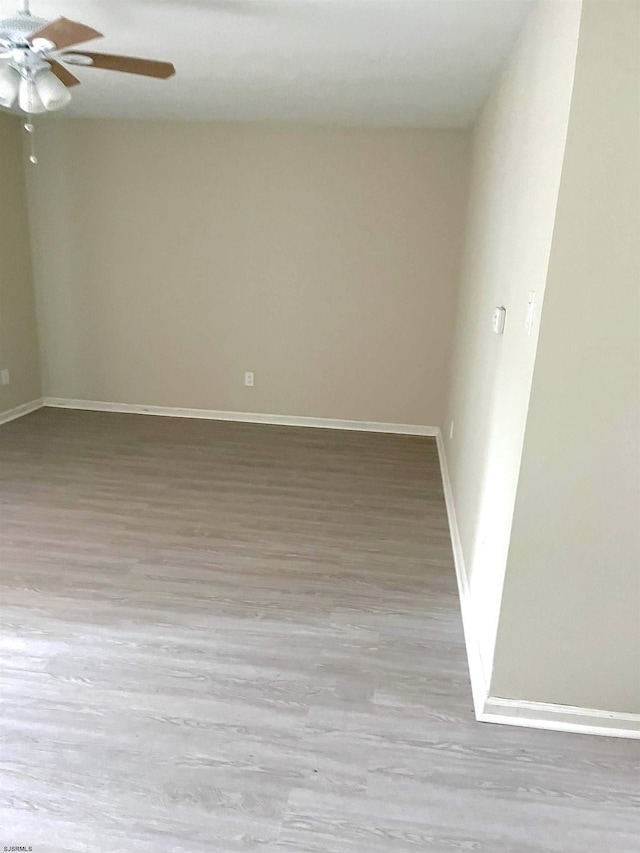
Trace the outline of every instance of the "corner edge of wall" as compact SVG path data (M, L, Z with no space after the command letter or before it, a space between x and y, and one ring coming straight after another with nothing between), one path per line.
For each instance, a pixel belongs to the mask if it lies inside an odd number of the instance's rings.
M446 509L447 513L459 596L464 635L475 715L479 721L484 712L488 694L488 684L481 654L479 635L474 610L458 524L452 487L441 430L439 428L436 437Z
M43 398L38 398L0 413L0 425L17 419L27 415L43 407L44 403Z

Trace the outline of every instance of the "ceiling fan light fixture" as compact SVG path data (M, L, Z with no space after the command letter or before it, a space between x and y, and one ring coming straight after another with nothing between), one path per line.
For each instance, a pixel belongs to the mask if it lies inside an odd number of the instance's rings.
M166 79L176 74L172 63L135 57L82 51L78 52L65 50L103 37L101 33L91 27L62 16L50 22L30 15L29 0L21 0L21 7L14 18L0 19L0 109L13 109L17 105L22 112L30 115L59 110L67 106L71 100L70 88L77 86L81 82L66 65L78 65L139 75L150 78Z
M15 104L18 94L21 78L19 73L12 67L6 64L0 64L0 107L10 108Z
M71 100L71 94L65 85L49 70L45 70L39 72L35 77L34 82L37 93L44 107L48 111L53 111L61 109L68 105Z
M44 104L39 94L34 80L30 77L22 77L19 84L18 103L21 110L28 114L38 114L46 112L47 108Z

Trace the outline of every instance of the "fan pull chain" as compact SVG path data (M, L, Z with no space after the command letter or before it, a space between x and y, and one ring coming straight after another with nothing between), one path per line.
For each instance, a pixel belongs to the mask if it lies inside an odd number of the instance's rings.
M30 115L24 125L24 130L28 133L30 138L29 140L30 150L29 158L30 163L36 165L38 161L35 148L35 128Z

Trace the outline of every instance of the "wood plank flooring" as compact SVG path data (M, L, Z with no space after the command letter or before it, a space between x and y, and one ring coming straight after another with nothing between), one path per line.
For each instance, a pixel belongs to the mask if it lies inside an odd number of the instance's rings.
M640 742L482 725L473 718L456 588L435 444L433 439L44 409L0 428L2 716L0 845L31 845L35 853L258 853L414 853L418 851L481 851L488 853L637 853L640 849Z

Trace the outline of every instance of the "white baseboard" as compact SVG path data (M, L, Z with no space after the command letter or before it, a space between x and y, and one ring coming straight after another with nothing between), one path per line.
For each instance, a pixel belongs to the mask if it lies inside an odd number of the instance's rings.
M439 431L437 427L408 424L331 419L268 414L157 406L45 397L43 401L43 406L94 411L141 414L169 417L202 419L305 427L414 435L436 437Z
M489 696L479 719L484 722L489 722L534 728L617 737L640 739L640 714L623 713L524 700L507 699Z
M459 596L474 708L477 720L483 715L488 693L488 685L480 651L479 636L476 624L457 520L453 495L441 431L439 429L436 438L446 507L449 525Z
M0 414L0 424L6 423L24 416L44 406L42 397L37 399L23 404L1 413Z

